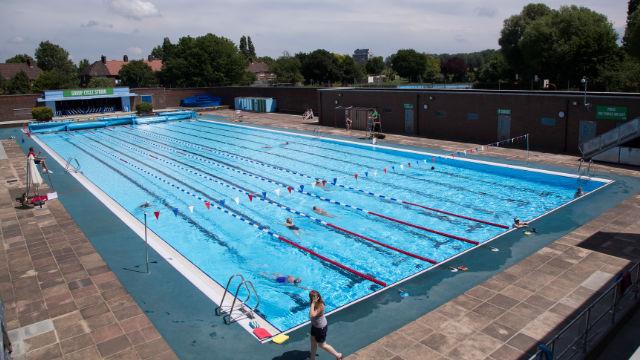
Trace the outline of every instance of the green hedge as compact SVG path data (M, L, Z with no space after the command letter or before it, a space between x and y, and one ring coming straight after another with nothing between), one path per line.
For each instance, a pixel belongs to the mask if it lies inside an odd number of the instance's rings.
M138 114L148 114L152 112L153 108L152 104L148 103L138 103L136 106L136 110Z
M32 110L32 118L38 121L47 121L51 120L53 116L53 112L51 108L47 107L33 107Z

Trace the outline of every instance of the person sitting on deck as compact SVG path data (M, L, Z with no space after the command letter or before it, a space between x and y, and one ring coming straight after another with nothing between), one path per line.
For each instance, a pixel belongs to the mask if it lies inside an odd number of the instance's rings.
M345 121L346 130L349 131L351 130L352 126L352 118L351 120L350 116L346 116Z
M306 110L303 115L303 120L313 120L314 118L314 114L312 109L310 108Z
M292 218L287 218L284 225L289 229L296 235L299 236L299 230L300 230L293 222Z
M40 164L45 172L48 173L52 173L47 167L46 165L45 158L39 156L40 153L36 154L33 148L34 147L30 147L28 152L27 157L33 156L35 165L36 164Z

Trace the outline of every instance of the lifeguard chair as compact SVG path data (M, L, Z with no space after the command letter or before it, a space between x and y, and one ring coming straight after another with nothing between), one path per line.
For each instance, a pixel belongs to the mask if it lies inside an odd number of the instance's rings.
M374 108L368 113L367 118L367 138L373 138L375 134L382 133L382 123L379 112Z

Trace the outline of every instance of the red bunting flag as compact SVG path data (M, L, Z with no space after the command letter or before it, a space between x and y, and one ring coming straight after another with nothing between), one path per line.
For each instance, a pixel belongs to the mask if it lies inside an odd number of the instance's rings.
M158 211L154 211L154 214L157 220L159 218L160 212Z
M387 168L384 168L384 172L386 175L387 171Z
M252 202L253 196L253 194L248 194L249 201Z
M288 186L287 189L289 193L291 193L293 189L291 186Z
M204 203L207 209L210 209L210 203L209 201L205 201Z
M358 177L358 174L356 173L355 172L354 177L357 181Z

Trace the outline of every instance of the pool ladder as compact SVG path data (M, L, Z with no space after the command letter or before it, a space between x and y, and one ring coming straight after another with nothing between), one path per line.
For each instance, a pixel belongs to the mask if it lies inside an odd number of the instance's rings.
M231 324L245 317L250 319L254 319L254 313L260 302L259 297L251 281L246 281L241 274L234 274L228 279L222 299L219 306L215 309L215 313L218 317L224 314L223 319L226 324ZM238 278L240 281L236 288L231 305L225 305L225 300L234 279ZM247 295L245 299L241 301L238 300L238 295L243 286L246 291ZM247 304L252 296L255 297L256 302L253 307L249 307ZM239 302L238 306L235 304Z
M580 183L580 181L584 178L582 177L586 178L586 182L590 180L592 176L591 168L593 161L589 160L587 164L585 166L585 161L581 158L577 173L577 182Z
M72 172L76 173L81 172L80 169L80 164L77 158L73 157L70 157L67 161L65 167L65 171L68 172ZM75 165L72 164L75 162Z

